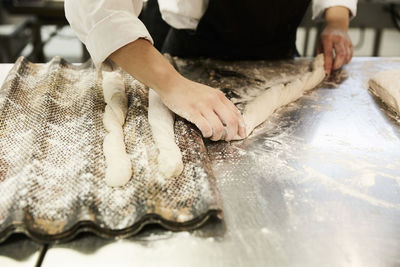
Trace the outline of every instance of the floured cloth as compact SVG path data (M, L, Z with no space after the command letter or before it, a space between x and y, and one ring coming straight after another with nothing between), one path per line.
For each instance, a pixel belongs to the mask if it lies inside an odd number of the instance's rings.
M131 236L147 224L156 223L172 230L193 229L203 224L210 216L221 216L221 203L207 153L201 135L194 126L179 118L175 123L175 134L183 156L184 172L176 179L164 180L157 169L157 154L147 117L148 88L121 71L123 75L128 99L129 109L124 127L126 149L132 163L133 176L127 184L120 188L113 188L106 185L104 177L105 171L105 161L102 149L103 140L106 133L102 121L105 106L100 80L93 66L89 63L76 67L59 58L43 65L35 65L20 57L8 75L0 91L0 242L5 240L11 233L24 233L37 241L48 242L69 240L81 231L89 231L106 238Z

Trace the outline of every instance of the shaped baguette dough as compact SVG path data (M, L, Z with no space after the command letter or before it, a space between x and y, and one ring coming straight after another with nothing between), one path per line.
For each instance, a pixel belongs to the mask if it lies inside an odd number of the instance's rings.
M159 169L164 178L166 179L180 175L183 170L182 154L179 148L175 142L174 127L174 115L162 102L158 94L153 90L149 88L149 99L148 118L155 143L159 150L159 152L157 160Z
M384 103L395 111L400 116L400 69L395 70L389 70L378 73L372 77L369 81L369 85L371 89L371 92L381 99Z
M105 156L107 166L105 176L105 180L108 185L115 187L124 185L128 182L131 177L132 173L131 166L131 162L129 157L125 151L125 146L123 138L123 133L121 128L120 132L116 131L111 132L106 135L104 139L103 148L103 152Z
M127 113L127 104L128 102L125 93L117 92L112 95L112 96L107 106L110 106L118 120L119 124L122 125L124 124Z
M111 98L115 93L119 92L123 94L125 94L125 86L122 77L119 73L115 72L103 72L103 79L102 83L103 91L104 98L106 103L109 104Z
M312 64L312 71L308 72L302 77L288 83L275 85L271 87L248 103L243 113L243 117L246 125L246 133L248 137L254 129L254 128L264 122L273 112L279 108L297 100L307 91L317 86L325 77L324 64L324 59L322 54L319 54L314 60ZM238 140L243 139L239 136L235 136L234 140Z
M125 185L130 180L132 173L131 161L126 151L122 126L123 126L127 112L127 97L126 97L124 84L121 75L115 72L103 72L103 93L106 103L107 103L103 117L103 123L105 128L108 132L104 139L103 146L103 152L105 157L106 163L105 181L110 186L116 187Z
M117 118L113 111L109 105L106 105L104 114L103 115L103 124L107 132L120 131L121 129L121 124L120 122Z

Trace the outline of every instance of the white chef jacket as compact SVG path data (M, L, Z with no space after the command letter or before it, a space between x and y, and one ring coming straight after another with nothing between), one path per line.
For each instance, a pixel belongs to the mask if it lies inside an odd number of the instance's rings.
M65 0L65 11L66 17L77 36L86 46L96 66L99 66L109 55L123 46L140 38L144 38L153 43L151 36L144 25L138 18L142 8L143 0ZM196 29L201 18L207 9L209 0L158 0L159 5L162 17L168 24L177 29ZM312 10L314 19L322 17L326 8L334 6L343 6L349 9L353 18L356 14L356 10L357 0L313 0Z

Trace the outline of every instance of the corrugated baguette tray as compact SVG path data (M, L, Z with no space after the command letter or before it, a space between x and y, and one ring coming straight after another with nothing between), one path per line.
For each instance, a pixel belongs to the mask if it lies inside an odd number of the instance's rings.
M128 98L129 109L124 127L125 141L128 153L131 159L134 174L128 184L120 188L111 188L104 183L105 163L102 147L105 130L102 123L102 116L105 106L101 86L101 80L91 62L79 66L73 65L58 57L45 64L34 64L21 57L17 61L8 75L0 91L0 243L13 233L22 233L39 242L61 242L69 240L81 232L88 231L107 238L126 237L138 233L145 225L155 223L171 230L184 230L197 228L211 217L221 217L222 210L219 195L206 149L200 134L194 126L180 118L176 119L175 128L176 139L184 157L184 171L178 178L165 180L160 175L156 163L157 152L147 118L148 88L118 69L123 75Z

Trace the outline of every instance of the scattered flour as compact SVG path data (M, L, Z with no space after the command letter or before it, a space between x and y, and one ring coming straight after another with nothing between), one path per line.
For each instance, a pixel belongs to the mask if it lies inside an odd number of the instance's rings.
M308 177L315 180L331 189L336 190L346 195L348 195L366 202L372 205L387 208L391 208L395 209L400 210L400 205L393 204L382 200L377 199L368 195L357 191L345 185L338 182L326 175L312 168L307 166L303 166L303 168L306 172Z

